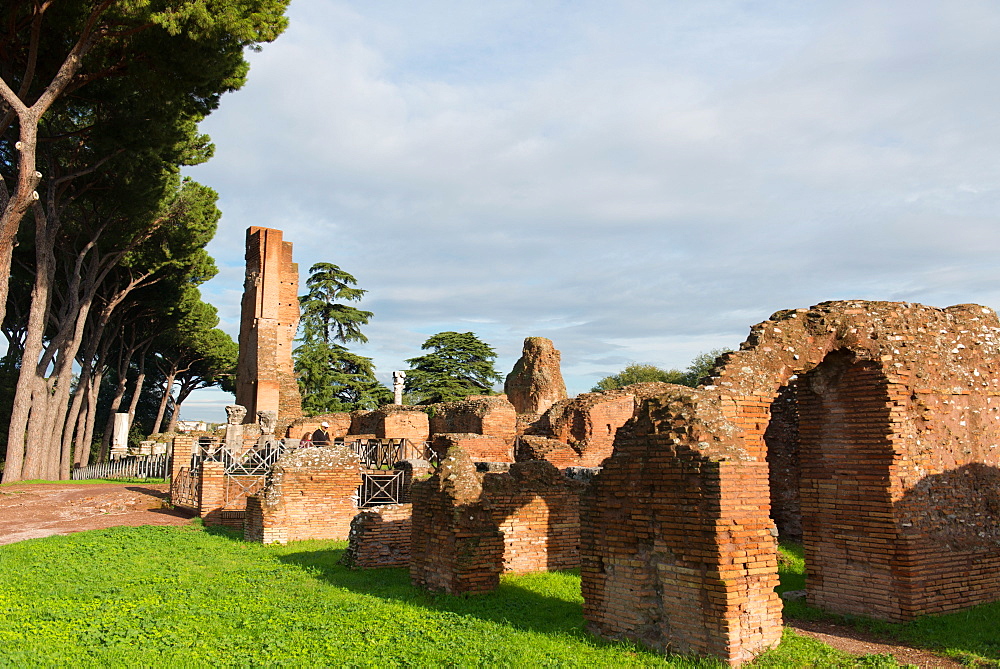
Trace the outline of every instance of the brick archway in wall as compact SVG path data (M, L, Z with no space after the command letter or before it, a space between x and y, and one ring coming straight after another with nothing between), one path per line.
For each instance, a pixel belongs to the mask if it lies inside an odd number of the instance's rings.
M856 301L823 303L812 308L780 312L754 327L740 351L726 355L708 383L696 389L677 388L644 404L633 421L620 431L614 449L583 507L581 538L584 614L592 631L604 637L630 637L657 649L719 656L735 665L779 641L781 604L772 589L777 584L767 442L772 407L787 409L790 394L796 420L787 433L795 435L800 455L798 497L810 571L809 600L824 608L899 621L1000 598L1000 537L989 529L1000 522L998 491L1000 424L1000 323L993 311L973 304L940 309L916 304ZM975 503L985 510L958 527L940 521ZM946 496L945 481L964 481L966 494Z

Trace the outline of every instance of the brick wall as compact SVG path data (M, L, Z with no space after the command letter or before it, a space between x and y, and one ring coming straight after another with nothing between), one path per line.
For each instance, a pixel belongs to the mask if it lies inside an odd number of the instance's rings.
M412 510L411 556L410 573L414 585L453 594L486 592L496 588L503 568L504 538L482 500L482 482L470 457L459 449L454 449L433 475L424 481L414 481L411 488Z
M566 478L549 462L536 461L512 464L508 473L486 473L483 478L483 492L493 520L503 534L504 540L504 572L554 571L579 567L579 539L580 497L586 486L582 483Z
M267 543L279 543L307 539L347 539L351 522L358 511L353 496L361 482L361 469L357 454L348 448L331 446L298 449L281 457L275 464L269 485L247 502L247 515L244 533L246 540Z
M515 450L515 461L523 461L544 460L551 463L558 468L563 468L575 466L581 466L582 458L577 449L562 441L544 436L525 435L517 439Z
M672 388L671 384L655 382L636 384L604 393L583 393L574 398L555 403L541 421L525 429L527 436L545 437L565 444L570 450L539 440L530 440L525 445L525 454L518 459L546 459L561 467L573 466L596 467L607 457L611 455L617 431L630 419L643 399L660 395Z
M764 434L769 468L769 482L771 493L771 516L774 520L781 538L801 542L802 536L801 512L799 491L800 483L799 438L799 410L796 393L797 381L792 381L781 389L769 408L771 416Z
M286 436L290 438L301 440L311 436L318 429L324 421L330 424L328 431L332 439L344 437L350 433L352 419L350 413L333 413L301 418L293 422L287 429Z
M781 634L780 603L773 589L777 582L775 543L769 530L766 463L741 462L738 428L724 416L717 399L695 390L680 390L645 404L640 418L620 432L614 455L607 460L584 499L581 514L581 571L585 618L590 631L607 638L631 638L658 650L716 656L739 663L779 641Z
M417 446L430 438L429 418L423 408L397 405L385 405L373 411L356 411L351 413L352 420L351 434L371 434L380 439L406 439Z
M440 433L472 433L496 437L506 441L512 445L517 432L517 415L513 406L503 394L496 396L477 396L461 401L433 405L433 412L430 418L429 428L432 435Z
M796 411L784 413L786 435L798 432L800 521L806 549L808 601L831 610L901 621L1000 599L1000 504L996 486L1000 478L1000 323L993 311L973 304L939 309L908 303L849 301L779 312L754 328L740 350L726 355L701 389L677 389L643 403L635 419L619 431L615 446L581 511L581 552L585 618L593 631L607 637L630 637L656 648L715 655L733 663L743 662L779 639L781 613L772 591L776 575L768 487L768 451L783 440L770 425L771 413L782 415L782 388L795 381Z
M432 449L438 453L445 453L454 448L462 449L474 462L514 462L512 443L505 438L467 433L442 433L433 435L431 442Z
M200 489L200 505L199 514L206 525L221 525L239 529L243 527L248 496L256 493L265 485L265 477L257 475L251 476L226 476L224 462L204 461L201 466Z
M410 563L410 550L412 527L411 517L412 511L412 504L398 504L381 506L360 511L352 520L349 536L349 545L342 560L343 564L353 568L409 567Z
M478 474L469 455L458 447L449 452L438 471L428 480L414 482L411 490L413 522L411 575L415 585L454 593L487 591L497 587L501 572L527 572L577 568L579 564L579 519L580 497L587 485L564 476L550 462L538 461L512 464L507 472Z

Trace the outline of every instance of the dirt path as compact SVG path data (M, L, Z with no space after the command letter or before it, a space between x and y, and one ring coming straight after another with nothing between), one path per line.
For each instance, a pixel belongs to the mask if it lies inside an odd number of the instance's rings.
M190 514L166 508L169 486L165 484L154 485L136 484L121 485L53 483L49 484L18 484L0 487L0 545L33 538L118 526L163 525L182 525L190 522Z
M167 508L169 486L165 484L154 485L136 484L125 485L55 483L51 484L18 484L0 487L0 545L28 539L117 526L162 525L184 525L191 521L191 514ZM785 621L799 633L816 638L837 649L856 655L890 653L902 664L910 664L921 668L944 667L962 667L960 663L890 641L871 637L850 628L826 622L808 621Z
M839 650L858 656L868 654L892 654L900 665L913 665L921 669L942 667L953 668L965 666L954 660L936 655L926 650L913 648L894 641L877 638L849 627L822 621L785 620L785 625L792 628L799 634L817 639Z

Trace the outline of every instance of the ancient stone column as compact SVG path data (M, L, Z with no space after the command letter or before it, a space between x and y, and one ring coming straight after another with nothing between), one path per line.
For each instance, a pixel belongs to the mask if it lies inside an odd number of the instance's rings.
M128 446L129 424L129 413L115 413L114 420L111 453L111 459L118 459L127 455Z
M406 375L404 371L393 371L394 404L399 405L403 405L403 393Z

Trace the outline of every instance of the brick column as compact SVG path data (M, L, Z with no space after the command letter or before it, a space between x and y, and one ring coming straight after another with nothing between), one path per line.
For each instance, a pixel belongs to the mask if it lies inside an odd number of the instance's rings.
M207 461L202 463L202 472L200 482L200 498L201 502L200 515L206 524L221 524L220 515L225 505L225 465L220 462Z

